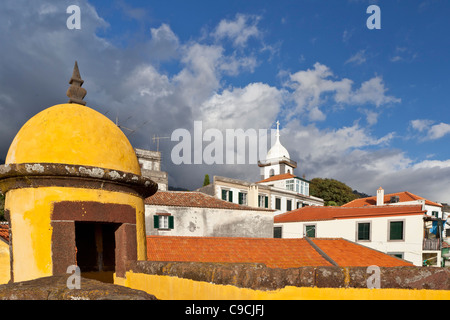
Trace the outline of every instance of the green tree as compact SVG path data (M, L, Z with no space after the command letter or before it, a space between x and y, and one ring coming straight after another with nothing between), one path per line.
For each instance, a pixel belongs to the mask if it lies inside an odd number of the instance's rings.
M203 185L204 186L206 186L210 184L210 179L208 174L205 174Z
M340 206L348 202L358 198L358 196L354 194L352 189L344 183L334 179L322 178L315 178L311 180L310 187L310 195L318 197L324 199L325 205L328 206Z

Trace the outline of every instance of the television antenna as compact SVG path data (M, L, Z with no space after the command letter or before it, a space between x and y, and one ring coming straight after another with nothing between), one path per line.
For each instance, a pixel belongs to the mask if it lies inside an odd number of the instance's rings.
M153 134L153 138L152 139L154 144L156 141L157 145L157 150L155 151L159 152L159 145L160 139L168 139L172 137L162 137L154 135Z
M119 125L118 115L117 117L116 115L116 127L117 125L120 129L124 129L128 131L132 134L136 131L135 130L125 127L121 125ZM131 118L131 116L129 116L125 121L125 122Z

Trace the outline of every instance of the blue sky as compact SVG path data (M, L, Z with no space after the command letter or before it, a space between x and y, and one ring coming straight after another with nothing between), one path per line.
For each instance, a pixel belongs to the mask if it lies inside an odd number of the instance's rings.
M74 60L78 60L88 93L86 97L88 104L114 120L117 116L124 125L138 130L128 137L135 147L155 149L152 135L169 136L177 128L192 129L193 121L203 121L204 126L224 130L228 128L274 128L276 120L281 120L281 140L299 166L296 173L308 177L335 178L362 192L373 194L380 185L388 192L409 191L436 201L450 202L450 151L448 147L450 135L450 115L448 111L450 38L449 1L416 0L367 1L360 0L234 1L61 1L57 3L41 0L32 2L4 1L0 4L0 42L3 50L0 65L0 107L9 114L1 120L0 148L5 155L13 137L27 119L46 107L66 101L65 93ZM193 189L201 185L205 173L258 181L260 169L254 165L174 165L169 156L175 142L162 139L163 167L168 172L170 185ZM65 9L72 4L79 5L81 12L81 30L67 30ZM381 10L381 30L370 30L366 27L367 7L375 3Z

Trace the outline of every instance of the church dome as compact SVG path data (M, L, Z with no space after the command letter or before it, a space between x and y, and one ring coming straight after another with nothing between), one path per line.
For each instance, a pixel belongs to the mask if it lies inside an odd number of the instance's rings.
M266 159L269 160L271 159L275 159L283 157L290 158L290 156L287 150L280 142L278 137L277 136L277 140L270 150L268 151Z
M266 160L276 159L284 157L289 159L291 157L290 156L286 148L281 144L280 140L279 125L280 124L277 120L276 142L275 143L268 152L266 158Z
M140 167L134 149L123 132L110 120L100 113L88 107L74 103L56 105L42 111L27 121L16 135L9 149L6 159L5 164L32 163L56 163L91 166L112 169L141 175Z

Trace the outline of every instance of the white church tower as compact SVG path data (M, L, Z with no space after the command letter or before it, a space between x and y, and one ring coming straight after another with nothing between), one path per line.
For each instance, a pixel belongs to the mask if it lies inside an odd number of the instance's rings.
M265 160L258 161L258 165L261 169L261 179L263 180L268 178L274 176L287 173L294 174L294 170L297 166L296 162L290 159L289 153L285 147L280 143L279 121L277 121L276 141L272 147L268 152Z

